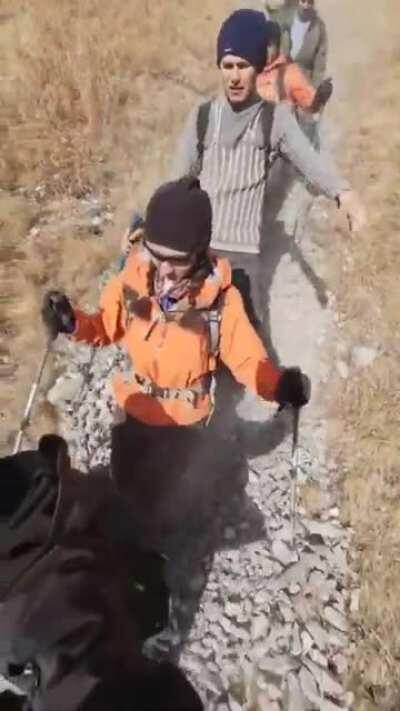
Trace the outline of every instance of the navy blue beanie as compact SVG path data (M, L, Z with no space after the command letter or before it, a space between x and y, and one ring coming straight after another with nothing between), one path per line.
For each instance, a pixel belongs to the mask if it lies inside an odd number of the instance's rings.
M224 56L230 54L240 57L246 60L259 71L262 71L266 63L266 55L269 36L267 21L263 12L246 9L242 9L234 12L223 23L220 30L217 41L217 65L219 66Z

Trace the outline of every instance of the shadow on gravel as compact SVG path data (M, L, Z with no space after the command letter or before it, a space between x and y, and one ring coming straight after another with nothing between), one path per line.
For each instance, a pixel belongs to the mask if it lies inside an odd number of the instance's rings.
M283 411L277 415L264 422L254 422L238 419L238 428L239 438L244 456L251 458L266 455L272 452L284 440L291 428L290 411Z

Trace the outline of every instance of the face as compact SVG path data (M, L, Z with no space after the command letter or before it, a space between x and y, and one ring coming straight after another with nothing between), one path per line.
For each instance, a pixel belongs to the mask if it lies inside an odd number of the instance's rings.
M298 7L298 14L301 20L307 21L310 20L313 16L315 12L314 4L314 0L299 0Z
M157 271L157 278L172 285L178 283L188 276L196 260L196 255L184 253L166 248L146 240L144 243L152 262L155 266Z
M225 94L229 102L233 105L239 106L246 103L256 92L257 70L244 59L234 55L226 55L221 62L220 67Z

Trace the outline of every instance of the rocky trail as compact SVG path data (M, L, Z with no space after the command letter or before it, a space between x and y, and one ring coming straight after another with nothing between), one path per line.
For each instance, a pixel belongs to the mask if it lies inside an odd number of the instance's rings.
M168 568L169 580L174 596L170 630L147 646L150 654L181 654L181 663L203 695L208 709L260 709L294 711L350 709L351 697L343 688L350 650L346 614L349 605L357 605L357 581L352 579L347 563L351 544L350 532L341 526L335 494L334 462L327 461L325 454L325 427L320 400L320 386L330 373L323 347L333 323L333 312L321 303L297 261L289 255L280 255L278 270L271 277L271 337L283 363L298 363L314 377L314 400L301 416L299 490L294 545L292 541L290 498L291 413L276 414L248 393L238 405L241 437L248 456L249 475L245 492L235 491L234 482L216 520L205 526L200 539L188 528L174 549ZM62 432L71 444L73 460L85 470L109 461L109 428L112 421L113 401L109 380L114 368L124 368L124 355L116 348L97 351L63 342L59 344L59 360L69 366L50 391L47 398L63 412ZM323 250L314 244L310 228L300 244L303 257L316 273L323 274ZM324 203L317 200L312 210L309 226L324 219ZM310 507L306 491L314 492L319 504Z
M324 389L334 368L340 369L340 362L334 363L332 353L336 319L333 296L323 286L327 269L326 254L321 243L329 237L329 222L324 199L316 199L313 204L305 232L296 246L288 230L282 241L282 222L271 237L271 255L266 274L269 284L269 319L272 344L283 365L300 365L313 379L313 398L300 420L300 464L295 539L292 543L290 499L291 414L285 412L276 417L274 410L247 393L238 406L241 434L248 457L248 479L245 492L233 490L200 542L188 530L170 560L168 574L174 597L170 630L149 645L149 654L180 654L180 662L202 695L209 711L238 711L242 709L268 711L335 711L353 708L353 697L345 687L352 647L348 626L348 611L358 610L358 580L352 570L352 532L341 524L336 485L337 467L327 452ZM59 365L65 370L46 396L61 414L61 432L70 444L74 464L86 470L109 462L109 430L114 406L110 382L112 372L125 366L124 356L114 347L99 352L61 340L57 346ZM345 0L326 0L322 6L333 26L333 41L339 41L341 29L335 21L334 12L347 6ZM327 116L323 131L328 146L337 145L340 133ZM342 106L350 89L342 75L338 85L338 102ZM335 70L343 72L342 57L333 51ZM353 49L360 61L359 37ZM297 205L289 204L289 214L296 213ZM350 29L342 41L349 43Z

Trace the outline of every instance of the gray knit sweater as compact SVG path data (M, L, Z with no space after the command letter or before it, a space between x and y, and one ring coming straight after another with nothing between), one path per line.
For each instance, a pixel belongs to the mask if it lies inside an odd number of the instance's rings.
M202 166L199 174L199 158L197 152L197 130L196 126L198 106L189 115L174 161L173 178L190 173L198 174L203 188L209 192L213 208L213 228L212 247L239 252L258 253L268 211L268 186L264 139L259 112L250 114L249 123L233 146L224 140L223 126L231 126L236 117L224 96L219 96L213 100L205 139ZM303 133L290 109L285 104L278 104L275 109L271 135L271 157L283 156L295 166L313 188L332 199L349 186L326 155L315 151ZM230 111L232 115L224 116L224 112Z

